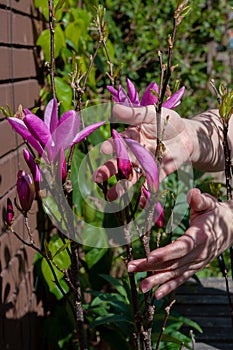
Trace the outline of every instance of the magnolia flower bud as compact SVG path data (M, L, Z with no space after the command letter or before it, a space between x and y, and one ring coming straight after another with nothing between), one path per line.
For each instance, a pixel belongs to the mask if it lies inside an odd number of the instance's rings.
M164 220L165 222L164 214L164 210L160 202L156 202L155 206L154 217L154 221L156 226L161 228L162 227L164 226Z
M24 171L20 170L17 175L18 179L17 180L17 191L22 212L25 214L29 211L32 205L32 203L35 197L35 189L34 184L29 174L28 174Z
M40 189L39 185L40 185L41 176L39 167L35 162L33 157L30 152L26 149L24 149L23 152L24 158L32 174L36 191L38 192Z
M14 214L12 200L11 202L10 198L7 198L7 208L6 221L6 225L9 227L11 227L13 223Z

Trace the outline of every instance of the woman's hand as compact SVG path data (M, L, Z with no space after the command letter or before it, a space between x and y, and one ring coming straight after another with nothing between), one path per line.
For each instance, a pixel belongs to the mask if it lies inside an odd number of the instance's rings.
M203 194L197 189L191 189L187 196L187 200L191 208L190 225L185 234L172 243L164 247L156 249L150 253L147 259L140 259L132 261L128 265L128 272L153 271L153 274L140 282L140 290L145 293L154 287L158 286L155 292L155 298L160 299L175 289L182 284L198 271L202 269L212 260L233 244L233 201L223 202L219 202L208 194Z
M185 119L183 119L173 110L162 108L161 117L161 124L162 140L164 147L160 176L160 181L168 175L176 170L189 158L193 151L193 140L188 132ZM145 147L149 151L154 155L155 155L157 144L157 117L155 107L151 105L150 106L134 108L127 107L119 104L116 104L113 109L113 115L119 123L119 121L129 125L122 135L135 140ZM95 171L93 178L97 183L101 183L117 173L117 163L116 159L111 159ZM107 155L112 154L114 150L112 139L111 139L104 142L101 148L102 152ZM133 176L130 182L131 184L126 184L123 186L130 187L138 178L138 176Z

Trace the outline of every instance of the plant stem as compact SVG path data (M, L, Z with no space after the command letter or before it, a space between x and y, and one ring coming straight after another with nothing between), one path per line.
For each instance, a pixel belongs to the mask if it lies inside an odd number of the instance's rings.
M231 178L231 153L228 142L228 136L227 138L228 132L228 125L229 125L228 121L223 121L223 134L224 138L223 143L225 159L225 172L226 182L227 196L227 200L231 200L232 198L232 190L230 182Z
M136 284L135 279L135 274L130 272L128 273L130 285L132 297L132 302L134 318L136 329L135 341L136 349L139 350L141 349L140 341L142 332L142 321L139 312L138 300L138 296ZM133 260L133 251L130 232L130 226L129 224L127 225L123 225L123 229L124 237L126 241L126 246L127 256L125 260L127 266L129 262ZM126 210L126 214L127 216L127 212Z
M82 304L82 297L80 284L79 277L79 264L78 245L75 241L71 241L71 262L70 275L70 279L74 288L74 302L76 321L76 327L78 339L79 340L80 350L88 350L87 346L84 328L84 316Z
M49 16L49 20L50 38L50 71L51 89L53 98L56 98L55 86L54 75L55 66L54 51L54 44L55 24L54 5L54 1L52 0L48 0Z
M158 339L157 342L155 350L159 350L160 343L162 339L163 334L165 330L166 324L169 317L171 308L175 302L175 300L172 295L172 298L169 304L165 309L165 314L163 322L161 329L161 331Z
M33 249L41 255L47 262L52 273L54 280L55 283L65 299L67 301L71 308L71 310L74 316L75 316L73 306L65 293L62 288L58 280L54 269L52 263L46 254L39 248L35 245L33 241L28 242L23 239L12 229L11 228L11 232L25 245L32 248Z
M225 159L225 174L226 184L227 196L227 200L232 200L232 190L231 183L230 183L232 175L231 174L232 169L231 168L231 153L228 141L228 134L229 120L223 120L222 118L223 132L223 137L224 135L223 143ZM233 328L233 305L229 288L228 275L223 256L222 254L219 258L220 264L221 262L223 266L222 270L224 278L225 278L226 288L227 295L230 309L230 313L232 325ZM231 263L232 279L233 277L233 248L231 245L230 250L230 257Z

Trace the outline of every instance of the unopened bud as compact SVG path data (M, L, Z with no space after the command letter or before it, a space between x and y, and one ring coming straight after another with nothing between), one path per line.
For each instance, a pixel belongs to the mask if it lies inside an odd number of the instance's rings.
M25 214L29 211L32 205L32 203L35 197L35 188L32 179L29 174L28 174L24 171L20 170L17 175L18 179L17 180L17 191L19 200L21 207L21 211Z
M7 198L7 210L6 221L6 225L9 227L11 227L13 223L14 214L12 200L11 202L10 198Z

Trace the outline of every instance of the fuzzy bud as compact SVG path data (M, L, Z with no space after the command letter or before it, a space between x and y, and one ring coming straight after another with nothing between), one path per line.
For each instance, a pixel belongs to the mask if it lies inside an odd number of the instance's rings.
M7 208L6 221L6 225L9 227L11 227L13 223L14 214L12 200L11 202L10 198L7 198Z
M32 203L35 197L35 188L32 179L29 174L28 174L24 171L20 170L17 175L17 191L19 200L21 207L21 211L25 214L29 211L32 205Z

